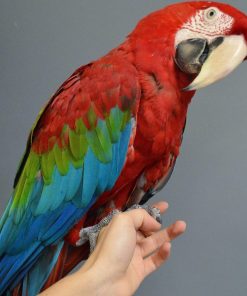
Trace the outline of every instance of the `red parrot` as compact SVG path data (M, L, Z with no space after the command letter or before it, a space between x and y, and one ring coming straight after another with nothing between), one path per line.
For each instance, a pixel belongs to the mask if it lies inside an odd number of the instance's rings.
M25 152L16 175L13 192L8 205L0 221L0 295L7 293L14 295L35 295L71 271L77 264L88 256L88 244L84 242L83 229L96 224L113 210L124 210L136 204L143 204L165 185L173 170L182 141L188 107L196 90L213 83L229 74L247 57L247 16L242 12L227 4L197 1L174 4L153 13L142 19L123 43L101 58L79 68L64 82L39 115L31 131Z

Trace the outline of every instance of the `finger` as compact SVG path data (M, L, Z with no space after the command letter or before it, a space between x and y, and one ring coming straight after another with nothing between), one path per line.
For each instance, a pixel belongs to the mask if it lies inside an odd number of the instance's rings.
M99 238L98 243L95 250L96 255L98 250L98 252L102 252L107 249L112 247L112 242L116 243L115 244L115 249L117 248L121 249L122 242L128 240L129 244L136 245L137 239L143 239L143 232L150 232L155 232L161 228L161 225L144 210L142 209L138 209L127 212L121 213L115 216L108 226L103 230ZM142 232L137 238L138 231ZM120 235L121 232L124 235Z
M183 221L177 221L177 222L167 228L162 230L158 232L156 232L142 240L140 244L142 255L144 257L145 257L156 251L159 248L166 242L169 242L174 239L180 235L185 231L186 225Z
M166 241L171 241L173 240L185 232L186 228L186 223L183 221L176 221L175 223L171 225L166 228L164 234L166 238Z
M155 253L144 260L145 272L145 276L146 276L158 269L169 257L171 252L171 243L167 242L163 244Z
M161 201L156 203L152 206L159 209L162 214L166 212L165 211L169 208L169 204L168 203L164 201Z
M97 241L99 242L103 240L105 236L107 230L107 226L105 226L100 230Z
M154 233L148 237L144 238L141 242L140 245L142 257L144 258L154 252L159 248L166 242L167 242L167 230L165 229L162 230Z
M137 230L141 231L145 233L153 232L158 230L161 228L161 224L159 223L152 217L143 209L138 209L126 212L125 212L121 215L125 215L126 218L129 218L124 222L132 224L133 227L134 225L135 230Z
M164 214L168 208L169 207L168 203L164 201L159 201L161 202L156 203L153 205L151 206L154 208L158 209L160 212L160 214ZM145 234L143 230L143 233L146 238L147 237L151 235L152 235L153 232L145 232ZM154 220L158 221L157 219Z
M143 239L144 241L146 237L144 236L143 232L139 231L137 231L136 234L136 241L139 245L139 243L142 243Z

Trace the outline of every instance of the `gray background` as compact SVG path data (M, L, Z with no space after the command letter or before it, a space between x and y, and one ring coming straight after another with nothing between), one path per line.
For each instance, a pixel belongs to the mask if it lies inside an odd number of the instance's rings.
M247 295L247 233L246 229L247 219L247 174L247 131L246 65L242 65L236 72L223 81L199 92L194 99L189 112L188 121L181 154L171 181L159 196L169 202L171 208L165 219L167 223L178 218L186 220L188 224L187 234L174 243L170 261L146 280L138 291L136 295L167 295L171 296L216 295ZM28 132L39 110L44 103L73 70L79 66L102 55L120 43L141 17L152 11L165 6L173 1L115 0L48 0L36 1L0 0L0 178L1 214L10 194L14 175L19 161L23 153ZM232 1L232 3L247 12L246 0Z

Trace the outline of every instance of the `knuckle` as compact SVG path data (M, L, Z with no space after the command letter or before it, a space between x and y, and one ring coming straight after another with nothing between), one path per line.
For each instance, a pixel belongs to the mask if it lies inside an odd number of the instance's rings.
M113 221L115 222L119 222L117 223L122 222L126 220L126 217L124 213L120 213L118 214L113 217Z
M138 214L143 215L141 216L147 215L147 214L146 210L145 210L141 208L136 210Z
M121 225L128 225L132 223L132 220L128 212L123 212L125 213L120 213L117 218L117 222Z

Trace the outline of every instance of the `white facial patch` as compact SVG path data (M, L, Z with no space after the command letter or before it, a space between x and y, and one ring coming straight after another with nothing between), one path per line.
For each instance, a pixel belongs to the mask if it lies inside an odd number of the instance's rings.
M205 38L210 41L218 36L222 36L229 32L233 26L234 20L232 17L224 13L215 7L210 7L209 9L203 10L198 11L195 16L194 16L186 23L183 26L176 35L175 45L179 44L181 41L192 38Z

